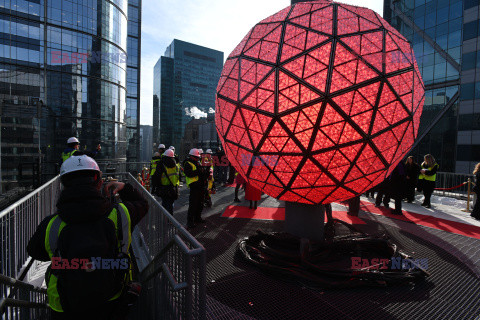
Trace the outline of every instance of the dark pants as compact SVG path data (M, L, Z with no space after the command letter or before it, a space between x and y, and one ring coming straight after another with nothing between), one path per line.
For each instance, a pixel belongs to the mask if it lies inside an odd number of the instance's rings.
M396 197L395 199L394 197L395 205L394 213L401 214L402 212L402 197Z
M234 167L230 165L228 168L229 168L229 173L227 183L229 184L233 184L235 179L235 172L236 172Z
M388 194L384 188L382 188L378 190L376 198L375 205L379 206L383 201L384 206L387 207L389 206L390 198Z
M430 181L424 180L423 183L423 189L424 199L423 204L426 205L431 205L431 196L433 193L435 186L435 181Z
M189 206L187 214L187 225L191 227L195 225L195 222L201 220L201 214L203 207L204 194L204 190L202 185L198 184L190 187Z
M375 188L370 188L372 189L367 190L366 195L366 197L370 197L371 196L373 198L375 198Z
M415 193L416 185L416 181L409 182L411 181L407 180L408 181L406 187L406 195L405 195L408 201L411 202L415 200Z
M471 215L473 218L478 219L480 220L480 195L478 194L477 193L476 201L473 207Z
M173 214L173 212L174 200L170 198L162 197L162 205L172 216Z

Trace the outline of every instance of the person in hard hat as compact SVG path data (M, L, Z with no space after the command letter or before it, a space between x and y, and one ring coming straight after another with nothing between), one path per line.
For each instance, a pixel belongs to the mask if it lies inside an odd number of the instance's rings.
M101 145L99 143L97 146L95 151L81 151L79 150L80 146L80 141L75 137L70 137L67 141L67 147L62 153L61 158L62 156L61 163L62 163L66 160L73 155L77 155L78 156L84 154L92 158L96 158L95 157L101 149Z
M214 168L213 164L212 151L211 149L207 149L205 153L201 154L201 163L204 170L204 173L207 178L206 183L204 187L204 206L209 208L212 207L211 193L213 193L215 189L214 182Z
M183 162L183 166L187 184L190 189L189 204L187 215L187 228L191 228L195 227L195 224L205 222L201 217L203 206L204 189L205 179L202 167L200 161L201 155L198 149L194 148L190 150L188 158Z
M166 148L164 144L159 144L158 149L158 153L161 155L163 155L164 151L165 153Z
M179 171L174 155L174 151L168 148L164 153L162 158L157 166L156 171L160 178L160 183L157 195L161 197L162 201L162 205L169 213L173 215L174 201L178 199L179 177Z
M174 156L175 160L177 163L178 165L179 163L179 157L177 153L175 151L175 147L173 146L171 146L168 148L174 152Z
M35 260L52 262L46 272L45 278L47 287L48 304L52 319L122 319L128 312L128 306L122 298L128 289L133 288L129 270L132 266L129 251L133 229L147 213L149 207L146 199L128 183L113 181L102 187L102 174L95 160L85 155L73 155L62 164L59 177L63 187L56 205L56 211L42 221L29 241L27 247L28 254ZM118 194L123 203L115 203L103 195L101 189L107 194ZM104 267L104 262L118 262L118 268Z
M150 188L151 194L157 194L158 191L157 188L160 184L160 176L155 174L157 173L157 169L156 171L158 164L161 160L162 156L159 152L155 152L151 160L150 161L150 172L149 176L150 180Z

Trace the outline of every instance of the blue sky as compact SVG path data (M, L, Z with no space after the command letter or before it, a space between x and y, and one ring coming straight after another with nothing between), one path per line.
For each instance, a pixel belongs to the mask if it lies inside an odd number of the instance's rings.
M226 58L245 35L256 23L290 5L290 0L143 0L142 20L141 103L140 123L147 125L152 125L153 67L159 58L174 38L218 50L223 51ZM383 0L351 0L340 2L356 5L365 6L383 15Z

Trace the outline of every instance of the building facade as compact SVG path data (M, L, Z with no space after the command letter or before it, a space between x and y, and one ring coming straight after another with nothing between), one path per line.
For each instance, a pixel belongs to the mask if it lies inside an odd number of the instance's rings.
M127 39L127 73L126 114L126 137L127 143L126 154L127 162L135 162L139 161L140 149L140 80L141 54L141 16L142 0L128 0L128 16Z
M411 42L425 85L425 103L416 144L412 153L420 162L424 154L431 153L439 161L441 171L464 173L471 173L475 164L480 161L480 99L480 73L480 57L477 58L477 45L479 41L479 2L470 0L401 0L397 1L385 0L384 5L384 17Z
M68 0L36 1L19 0L15 1L0 1L0 102L4 110L23 109L28 111L3 117L5 131L20 130L25 126L30 126L33 133L28 133L28 138L10 133L2 135L2 178L5 183L19 181L18 165L23 163L40 162L42 173L54 173L68 137L77 135L83 148L94 149L99 142L103 147L99 157L125 161L127 156L127 109L126 105L127 85L127 65L139 68L139 54L136 64L133 58L127 60L127 46L135 36L135 21L128 28L127 17L135 7L140 18L140 0L134 0L129 7L127 0ZM139 18L137 22L139 39L140 22ZM127 28L132 35L127 38ZM133 90L128 97L135 97Z
M139 161L142 162L149 162L151 159L153 155L153 127L149 125L140 125L140 154Z
M223 66L224 56L222 52L175 39L167 48L163 56L159 59L154 68L153 127L154 143L162 143L168 146L173 144L182 154L189 151L181 148L185 133L185 126L192 118L206 117L208 113L215 109L215 99L216 89Z

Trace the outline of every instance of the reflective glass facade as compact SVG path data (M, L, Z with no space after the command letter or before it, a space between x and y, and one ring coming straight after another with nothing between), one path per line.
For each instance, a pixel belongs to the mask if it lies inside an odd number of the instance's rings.
M54 165L59 159L68 137L77 136L83 146L93 149L99 143L103 144L99 158L125 160L127 143L126 94L130 81L127 77L127 66L139 67L139 61L127 60L127 49L130 45L129 39L134 37L127 37L127 16L131 11L127 0L28 0L0 0L0 99L4 109L13 110L25 109L31 112L4 114L2 118L7 127L3 126L6 131L22 130L20 124L32 128L27 143L13 135L2 135L2 177L5 182L19 179L18 164L30 162L41 157L43 172L54 172ZM139 32L139 28L131 27L131 33Z
M127 141L127 147L126 156L128 162L135 162L139 160L140 148L140 76L141 54L141 0L130 0L128 4L128 17L127 40L127 80L126 84L127 88L126 109Z
M480 95L480 84L477 90L476 85L480 78L476 78L477 69L480 65L476 51L479 32L478 19L478 1L466 0L407 0L395 1L385 0L384 5L384 18L402 33L412 44L415 54L426 88L424 109L420 124L419 135L422 138L412 153L421 162L425 153L430 153L439 161L441 171L472 173L473 165L480 160L480 139L480 134L475 141L476 133L480 127L475 119L480 117ZM475 153L476 148L479 152Z
M189 152L182 149L181 143L184 136L185 126L193 117L206 117L209 110L215 108L215 99L216 89L223 65L223 52L175 39L167 48L164 55L158 61L154 68L153 127L153 137L154 143L162 143L168 146L173 144L180 153Z

